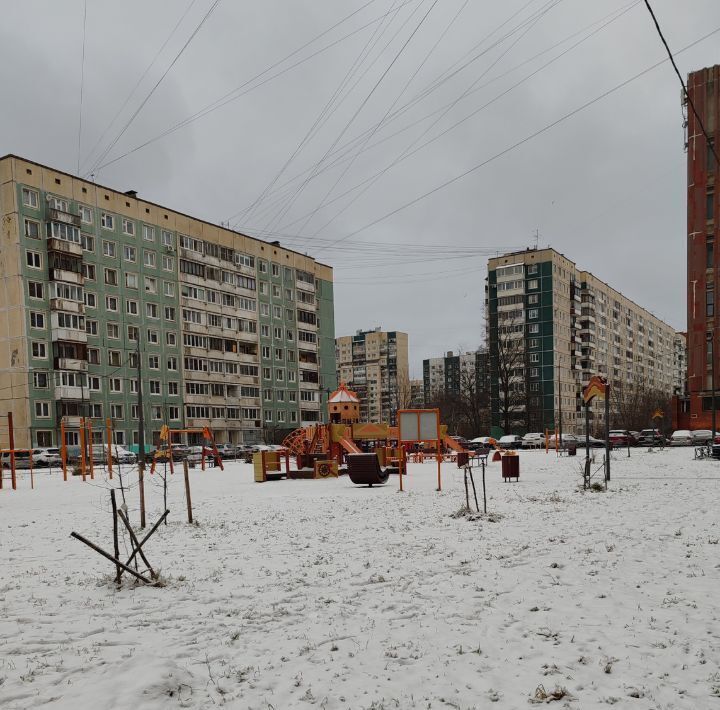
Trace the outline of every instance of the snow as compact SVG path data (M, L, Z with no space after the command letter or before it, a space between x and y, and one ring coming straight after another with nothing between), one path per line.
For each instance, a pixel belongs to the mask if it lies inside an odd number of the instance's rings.
M58 473L37 472L34 492L21 472L18 491L0 490L0 706L7 709L47 707L139 710L176 707L289 708L528 708L539 686L565 696L549 705L560 708L713 708L720 703L717 516L720 461L694 461L692 447L650 453L639 449L613 454L613 476L608 493L580 491L582 458L560 458L542 451L520 452L521 481L502 483L497 462L487 468L488 506L493 518L454 516L464 502L463 474L449 463L443 467L443 492L437 493L435 463L411 465L405 493L399 493L395 476L386 487L356 488L347 478L253 483L251 465L230 462L225 470L191 471L192 495L197 526L186 522L182 475L169 477L170 521L146 544L149 561L160 567L165 587L142 587L128 581L117 591L110 563L68 535L74 530L112 551L108 482L99 475L87 484L76 478L64 483ZM149 523L162 511L161 479L155 474L147 485ZM132 522L138 523L136 486L127 495ZM474 472L481 504L481 474Z

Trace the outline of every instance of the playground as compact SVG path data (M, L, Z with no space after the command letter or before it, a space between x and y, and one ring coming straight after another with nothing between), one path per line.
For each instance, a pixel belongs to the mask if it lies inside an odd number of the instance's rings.
M187 524L182 472L146 474L147 520L157 521L164 507L159 475L168 475L168 526L160 525L147 550L164 586L114 585L114 566L69 536L76 530L105 545L109 539L108 473L99 467L84 483L78 475L65 482L60 471L36 470L34 490L27 471L19 471L17 488L0 491L4 540L0 550L0 694L7 709L88 707L136 710L171 707L306 708L448 708L527 707L531 699L559 697L557 708L710 708L720 693L717 671L720 631L716 610L719 488L716 461L694 461L689 449L613 454L613 475L608 491L583 491L582 459L537 451L521 452L519 481L503 482L498 461L487 468L488 516L458 514L465 501L463 471L453 462L442 462L442 491L437 491L436 461L408 462L403 494L394 475L385 486L355 486L347 476L257 484L252 463L190 470L195 524ZM130 520L138 524L137 475L123 466Z

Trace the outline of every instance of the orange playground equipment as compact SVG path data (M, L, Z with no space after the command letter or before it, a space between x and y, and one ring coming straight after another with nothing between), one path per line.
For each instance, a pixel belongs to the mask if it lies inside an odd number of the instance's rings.
M193 429L170 429L166 425L162 425L160 433L160 443L153 455L150 473L154 473L158 459L168 460L170 468L170 474L174 473L172 449L173 445L173 437L184 434L201 434L203 438L201 457L201 467L204 472L205 468L206 452L208 456L212 455L222 471L224 468L222 459L216 446L213 435L209 427Z

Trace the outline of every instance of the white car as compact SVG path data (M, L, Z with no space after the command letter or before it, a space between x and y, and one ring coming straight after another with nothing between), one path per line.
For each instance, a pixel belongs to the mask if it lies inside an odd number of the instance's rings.
M696 430L692 431L691 430L692 442L695 445L701 445L710 444L712 439L712 434L711 430Z
M113 463L128 464L136 463L138 457L132 452L119 445L112 445L111 451ZM101 444L92 445L91 452L93 463L102 464L106 464L108 451L107 445Z
M543 433L526 433L522 438L522 448L528 449L535 448L540 448L544 446L545 442L545 437Z
M670 446L688 446L693 444L693 438L692 433L688 430L677 430L671 435L670 440Z
M559 438L559 448L565 448L569 445L573 445L577 446L581 444L584 439L581 441L576 435L568 433L563 433ZM556 445L556 437L554 434L548 437L548 447L551 449L555 449Z
M53 447L46 447L34 449L32 453L33 461L33 465L39 467L44 467L61 466L62 460L60 449Z

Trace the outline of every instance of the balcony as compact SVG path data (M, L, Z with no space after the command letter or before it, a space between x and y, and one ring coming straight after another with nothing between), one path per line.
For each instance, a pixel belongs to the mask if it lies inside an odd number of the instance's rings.
M63 358L59 357L54 359L54 369L87 372L88 370L88 362L85 360L70 358Z
M80 302L68 299L58 298L51 298L49 302L50 308L52 310L64 311L66 312L82 314L84 313L84 304Z
M88 399L87 394L87 389L80 386L71 386L55 385L54 390L54 395L56 400L62 400L66 399L75 400L79 400Z
M83 255L83 248L81 244L70 242L55 238L47 238L47 246L48 250L73 256L82 257Z
M62 418L66 430L79 429L81 425L81 416L69 416L67 415Z
M51 340L54 341L73 342L87 344L87 332L75 329L55 327L51 327Z
M75 284L80 286L84 285L84 278L82 274L63 269L59 269L49 269L49 279L53 281L60 281Z
M48 221L52 221L67 224L81 229L81 220L80 216L66 212L53 208L48 208L46 216Z

